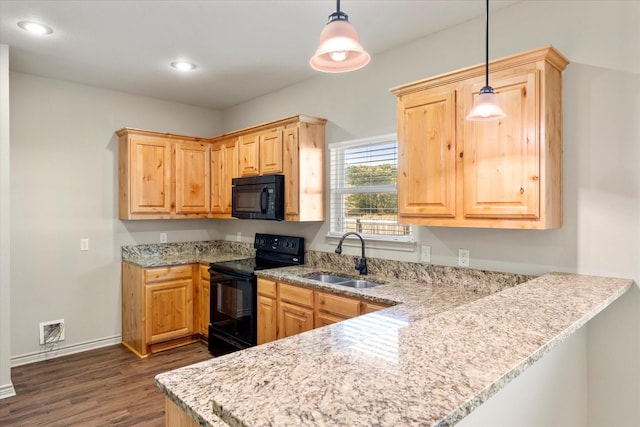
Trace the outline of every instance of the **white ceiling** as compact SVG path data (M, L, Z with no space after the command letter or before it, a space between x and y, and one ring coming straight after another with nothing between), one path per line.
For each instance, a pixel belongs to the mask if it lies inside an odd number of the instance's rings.
M307 63L316 49L321 30L336 7L335 0L40 0L0 0L0 43L9 45L11 70L198 106L224 109L318 75ZM357 30L362 44L375 62L377 54L467 20L484 16L485 4L484 0L342 0L341 7ZM32 20L47 24L55 30L50 36L37 36L26 33L16 25L20 20ZM168 65L177 58L197 63L198 69L182 74ZM492 0L491 10L512 4L519 0Z

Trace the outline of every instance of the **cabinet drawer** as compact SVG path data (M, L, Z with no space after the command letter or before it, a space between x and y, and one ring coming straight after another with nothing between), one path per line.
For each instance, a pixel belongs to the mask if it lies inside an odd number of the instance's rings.
M201 278L209 280L210 279L210 275L209 270L208 272L209 266L207 265L200 265L199 269Z
M354 317L359 315L360 307L360 301L358 300L327 293L318 293L317 298L317 308L319 310L335 314L344 317Z
M281 283L279 291L280 298L281 300L312 308L313 308L314 294L313 290L285 284Z
M145 269L145 283L150 283L171 280L185 278L192 278L192 265L180 265L178 266L171 266L148 269Z
M276 298L277 294L276 289L276 282L271 280L263 279L258 279L258 285L257 283L258 290L258 294L266 296L273 298Z

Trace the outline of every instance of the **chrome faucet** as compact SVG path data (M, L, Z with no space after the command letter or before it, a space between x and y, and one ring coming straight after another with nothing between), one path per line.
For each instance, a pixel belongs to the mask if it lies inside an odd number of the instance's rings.
M361 257L358 261L357 256L355 259L356 263L354 268L359 271L360 275L367 275L368 271L367 270L367 265L365 255L365 241L359 233L353 232L347 232L342 236L336 249L335 248L335 253L340 254L342 253L342 245L345 238L350 235L355 235L360 239L362 251Z

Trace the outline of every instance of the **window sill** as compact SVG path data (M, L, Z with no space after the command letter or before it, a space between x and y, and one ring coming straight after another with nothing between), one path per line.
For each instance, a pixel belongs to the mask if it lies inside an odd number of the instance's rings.
M416 241L414 240L388 239L363 236L367 248L381 249L388 250L406 252L415 252L416 248ZM343 246L354 247L361 248L361 241L355 236L348 236L343 243ZM337 246L343 234L328 233L325 237L326 243Z

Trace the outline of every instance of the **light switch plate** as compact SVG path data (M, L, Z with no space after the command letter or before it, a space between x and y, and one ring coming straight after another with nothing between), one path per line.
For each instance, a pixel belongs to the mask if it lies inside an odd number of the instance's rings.
M81 238L80 241L80 251L88 251L89 249L89 239L87 238Z
M167 243L167 233L160 233L160 243Z

